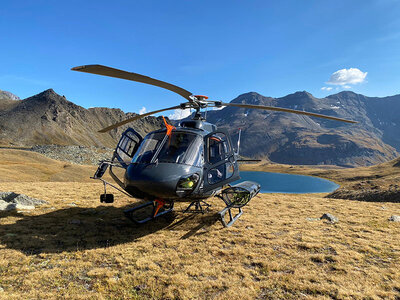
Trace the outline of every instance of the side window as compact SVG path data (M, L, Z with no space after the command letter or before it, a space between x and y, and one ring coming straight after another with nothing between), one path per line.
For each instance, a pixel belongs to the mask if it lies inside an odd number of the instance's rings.
M131 132L126 132L123 136L119 142L116 150L117 154L122 160L126 162L130 162L131 159L133 155L134 155L140 141L138 137Z
M234 174L234 167L232 163L231 162L227 162L225 163L220 165L216 167L209 170L208 173L207 180L208 178L208 183L212 185L229 178Z
M230 151L231 150L226 135L222 133L216 133L208 138L207 144L208 148L208 157L209 163L213 164L218 162L226 158Z

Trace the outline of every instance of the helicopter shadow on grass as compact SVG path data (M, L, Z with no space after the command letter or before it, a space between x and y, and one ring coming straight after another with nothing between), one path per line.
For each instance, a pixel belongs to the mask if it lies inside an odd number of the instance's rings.
M40 215L30 215L13 212L0 212L0 218L13 217L18 218L17 222L0 225L0 241L6 248L18 250L28 255L33 255L43 253L57 253L65 251L70 252L91 249L106 248L111 246L133 242L140 238L164 229L177 231L178 236L183 231L188 231L180 239L186 239L195 234L202 234L207 231L197 232L211 225L217 220L215 214L201 216L177 214L173 212L142 225L136 225L123 216L123 210L131 207L99 206L95 208L73 207L51 211Z

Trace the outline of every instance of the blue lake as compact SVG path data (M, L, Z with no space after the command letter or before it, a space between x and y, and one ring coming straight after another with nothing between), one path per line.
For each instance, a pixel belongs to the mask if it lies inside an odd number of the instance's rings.
M241 180L239 182L248 180L258 182L261 186L260 193L322 193L331 192L339 188L339 185L331 181L316 177L300 175L267 172L247 171L240 171Z

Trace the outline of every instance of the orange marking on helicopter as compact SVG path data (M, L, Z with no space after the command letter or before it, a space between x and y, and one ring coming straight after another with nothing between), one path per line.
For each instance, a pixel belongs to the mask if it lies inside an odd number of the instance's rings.
M155 202L157 202L157 205L156 210L153 216L153 218L157 215L159 211L166 203L166 201L162 199L155 199Z
M210 137L211 140L214 140L220 142L221 140L219 138L215 137Z
M210 97L203 95L193 95L197 98L202 98L207 99Z
M164 123L167 129L167 133L166 133L169 137L173 129L177 129L172 125L168 124L165 119L163 115L162 117L164 121Z

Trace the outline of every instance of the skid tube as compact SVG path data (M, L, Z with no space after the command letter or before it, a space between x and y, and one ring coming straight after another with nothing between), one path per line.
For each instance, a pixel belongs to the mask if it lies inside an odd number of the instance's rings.
M159 217L167 214L173 211L174 202L172 202L166 203L165 201L156 199L155 201L149 201L143 204L136 207L125 210L124 211L125 216L130 220L135 223L138 224L143 224L151 220L153 220ZM147 218L139 219L134 217L134 214L141 210L145 209L149 206L153 205L151 206L153 206L152 212L150 216L146 217ZM161 208L165 206L163 205L168 205L168 208L163 211L159 212L160 207Z
M233 217L232 211L233 207L228 207L230 206L226 207L218 213L220 217L221 222L224 227L228 227L232 226L237 219L243 214L242 207L238 208L238 213L234 216ZM226 222L225 220L225 216L227 212L229 216L229 222Z
M192 202L191 202L189 206L182 212L185 213L199 213L204 214L204 213L209 211L209 207L211 207L211 205L206 202L202 200L196 200ZM204 209L202 205L202 203L205 207ZM194 206L194 209L191 208Z

